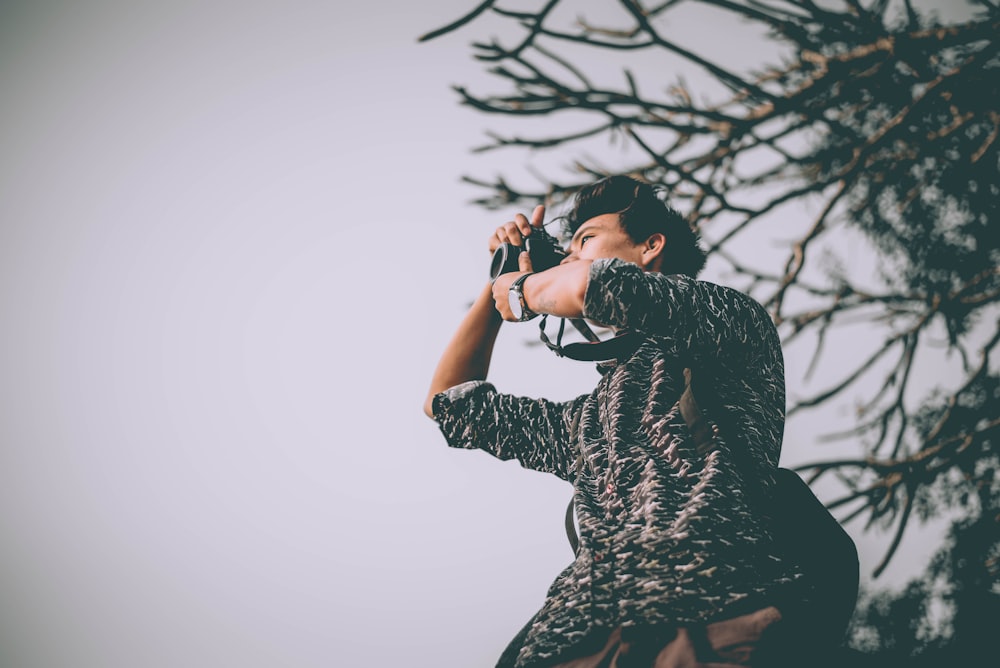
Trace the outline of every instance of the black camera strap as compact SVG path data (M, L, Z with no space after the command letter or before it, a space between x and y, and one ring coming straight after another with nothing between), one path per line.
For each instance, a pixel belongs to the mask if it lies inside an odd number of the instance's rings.
M610 339L603 341L594 333L583 319L579 318L567 319L587 341L562 345L562 338L565 330L566 318L561 319L555 343L550 340L545 331L545 326L548 315L544 314L539 324L541 341L551 350L560 356L580 361L594 362L625 358L631 355L639 346L643 338L638 332L627 331L621 332Z

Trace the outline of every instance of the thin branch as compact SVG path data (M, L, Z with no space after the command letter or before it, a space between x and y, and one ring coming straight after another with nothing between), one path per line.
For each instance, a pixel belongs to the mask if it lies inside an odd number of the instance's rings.
M899 521L891 543L885 555L873 571L873 577L878 577L885 569L898 548L911 513L913 505L913 494L907 487L903 487L904 505L902 515Z
M429 41L449 32L451 32L460 28L473 20L482 13L494 5L495 0L485 0L470 12L459 19L443 27L426 33L418 38L418 42L424 42Z

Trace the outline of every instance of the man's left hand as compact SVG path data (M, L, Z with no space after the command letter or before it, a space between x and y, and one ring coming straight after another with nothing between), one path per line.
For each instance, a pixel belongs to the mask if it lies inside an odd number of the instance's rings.
M509 301L509 289L512 283L520 276L527 273L533 273L530 256L526 251L522 251L518 257L519 271L502 274L497 277L493 284L493 296L495 303L496 309L501 315L504 320L517 323L518 319L513 314L510 308Z

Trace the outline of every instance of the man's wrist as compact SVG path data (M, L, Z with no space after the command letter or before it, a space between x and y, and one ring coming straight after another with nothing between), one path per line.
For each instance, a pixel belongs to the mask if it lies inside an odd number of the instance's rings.
M524 292L524 287L527 279L534 274L529 272L517 277L511 284L508 290L509 305L513 315L520 323L536 317L539 314L532 310L528 304Z

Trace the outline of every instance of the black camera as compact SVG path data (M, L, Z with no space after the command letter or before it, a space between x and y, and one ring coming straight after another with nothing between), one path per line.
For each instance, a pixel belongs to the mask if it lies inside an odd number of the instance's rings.
M519 271L518 255L524 250L528 252L534 272L538 272L546 270L559 264L567 255L560 245L558 240L541 228L533 228L532 233L523 239L524 248L508 242L504 243L495 250L491 260L490 276L493 281L501 274Z

